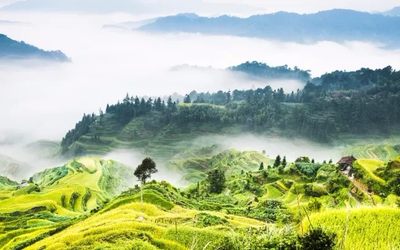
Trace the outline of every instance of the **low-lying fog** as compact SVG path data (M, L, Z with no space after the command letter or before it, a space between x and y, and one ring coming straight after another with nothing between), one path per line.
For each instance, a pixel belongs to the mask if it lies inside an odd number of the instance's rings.
M165 96L175 93L184 94L192 90L201 91L209 91L241 89L264 87L267 82L247 78L242 74L227 72L225 68L251 60L265 62L271 66L284 65L312 70L314 76L335 70L353 70L362 67L381 68L389 64L396 68L400 68L400 50L384 50L373 44L358 42L350 42L343 44L324 42L310 45L278 42L257 39L222 36L207 36L199 34L150 34L112 29L104 29L102 25L144 19L150 16L134 16L123 14L86 15L54 13L24 13L1 12L1 19L12 21L12 25L6 22L0 23L0 32L16 40L21 40L47 50L61 50L72 59L71 63L53 64L39 62L26 62L20 63L5 61L0 62L0 111L1 115L0 130L0 154L10 154L19 161L35 164L33 159L10 149L3 143L23 136L25 142L41 139L60 140L67 130L72 128L84 113L98 112L99 108L104 108L107 103L114 103L128 92L132 95ZM301 155L309 155L317 160L328 160L338 155L332 149L303 142L273 138L264 140L253 136L242 138L233 138L224 140L226 145L241 149L266 150L269 155L273 156L277 154L286 155L290 161ZM294 81L269 81L273 87L283 87L287 92L301 87L301 83ZM176 65L191 65L196 67L181 67L177 70ZM47 163L43 163L42 167L48 167Z
M242 151L256 151L261 152L265 151L266 156L273 159L278 155L285 156L289 162L294 162L299 156L307 156L318 162L327 161L331 159L336 162L340 157L344 147L336 146L330 146L309 141L302 139L293 139L253 134L248 133L240 135L229 135L205 136L195 139L192 144L195 147L218 145L219 151L234 149ZM39 147L27 146L21 143L12 145L0 145L0 175L6 176L14 180L20 181L23 179L27 179L34 174L46 168L61 166L68 160L57 157L52 157L52 155ZM106 159L111 159L122 163L134 170L147 155L143 153L138 149L117 149L102 157ZM182 179L182 173L174 171L168 167L168 160L163 161L156 161L158 172L152 176L157 180L166 180L176 186L184 186L188 183ZM157 157L157 155L152 155L152 157Z
M19 25L0 25L0 33L6 34L15 40L22 40L48 50L60 49L72 59L72 63L61 64L25 63L15 64L4 60L0 65L0 104L2 117L0 127L0 134L19 132L36 138L49 138L57 140L80 119L83 113L97 112L101 108L124 97L127 92L133 95L169 95L174 92L185 94L192 90L203 91L213 91L224 89L263 87L268 82L251 80L239 75L221 70L230 66L239 64L248 60L257 60L274 66L287 64L292 67L297 66L303 69L311 69L314 76L337 69L353 70L362 67L383 67L390 64L399 69L400 51L385 50L368 43L352 42L341 44L323 42L312 45L276 42L264 40L223 36L206 36L198 34L149 34L111 29L104 29L102 25L143 18L123 14L97 15L22 13L1 12L2 19L20 22ZM299 83L287 81L273 84L276 88L279 84L288 91L299 88ZM172 70L175 66L184 64L198 66L201 70L188 69Z
M285 156L289 162L294 162L299 156L307 156L311 159L313 159L317 162L320 162L332 160L336 162L341 155L344 147L338 146L326 145L324 144L313 142L304 139L292 138L286 138L270 136L263 136L252 134L245 134L238 136L218 136L204 139L217 142L225 149L235 149L243 151L251 151L253 150L261 152L265 151L265 153L269 158L274 159L278 154L282 157Z

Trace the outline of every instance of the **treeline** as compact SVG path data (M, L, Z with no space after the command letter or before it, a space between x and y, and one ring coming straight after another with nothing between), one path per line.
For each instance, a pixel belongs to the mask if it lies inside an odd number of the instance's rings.
M236 66L230 67L229 70L243 72L253 76L262 77L270 79L294 79L306 82L307 81L311 80L310 72L306 70L302 70L297 67L291 68L286 65L274 67L268 66L267 64L255 61L250 62L248 61Z
M136 117L157 112L160 119L154 121L161 122L166 126L170 124L181 125L189 123L213 123L224 126L241 125L248 131L262 131L277 130L295 135L305 136L320 141L328 141L338 135L344 133L362 134L372 132L389 132L399 127L400 123L400 73L389 67L377 70L363 69L353 72L335 72L324 75L307 83L304 89L289 93L285 93L283 89L273 90L269 87L247 90L219 91L215 93L198 93L194 91L185 96L183 105L171 99L151 98L145 99L127 95L123 101L113 105L107 105L106 114L122 127ZM96 120L101 118L102 114L97 117L93 115L83 117L73 130L69 131L63 140L62 145L65 150L83 135L89 132Z
M82 119L75 126L75 128L67 132L65 136L62 140L61 143L61 147L63 152L67 151L68 147L74 143L76 141L82 136L90 131L91 125L95 122L96 118L95 114L88 115L84 114Z
M113 105L107 105L106 109L106 113L114 114L116 120L123 126L134 118L142 115L150 113L152 111L157 111L170 115L177 111L177 102L173 101L170 96L166 102L160 98L153 99L151 98L146 99L144 98L139 99L139 97L132 97L128 95L123 99L122 103L118 102L117 104Z

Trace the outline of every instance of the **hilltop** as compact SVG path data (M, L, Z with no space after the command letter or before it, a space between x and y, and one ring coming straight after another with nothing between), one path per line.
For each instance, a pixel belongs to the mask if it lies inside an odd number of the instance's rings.
M0 59L12 59L17 60L26 59L24 60L31 59L36 59L63 62L69 61L68 57L60 51L46 51L26 43L23 41L17 41L10 38L3 34L0 34Z

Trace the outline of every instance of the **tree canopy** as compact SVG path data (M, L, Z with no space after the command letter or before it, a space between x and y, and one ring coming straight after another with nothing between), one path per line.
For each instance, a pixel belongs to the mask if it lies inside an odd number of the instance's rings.
M151 175L157 172L156 163L150 158L145 158L142 162L136 169L134 173L134 174L142 184L145 184L147 180L147 179L151 178Z

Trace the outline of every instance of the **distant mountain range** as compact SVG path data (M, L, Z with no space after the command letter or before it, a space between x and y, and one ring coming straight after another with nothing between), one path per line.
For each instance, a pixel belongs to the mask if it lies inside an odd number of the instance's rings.
M257 15L246 18L241 18L233 16L205 17L190 13L156 18L152 22L145 24L137 29L148 32L181 32L198 33L218 35L229 35L245 37L252 37L294 42L309 43L321 41L333 41L337 42L352 41L364 41L380 43L386 46L398 47L400 43L400 17L380 14L374 14L350 10L334 9L335 10L324 11L312 14L300 14L284 12L278 12L273 14Z
M385 15L394 16L400 16L400 6L398 7L396 7L384 13Z
M14 59L18 60L23 59L36 59L53 61L64 62L69 61L69 59L63 52L59 51L46 51L38 48L34 46L28 44L22 41L17 41L10 38L3 34L0 34L0 59Z

